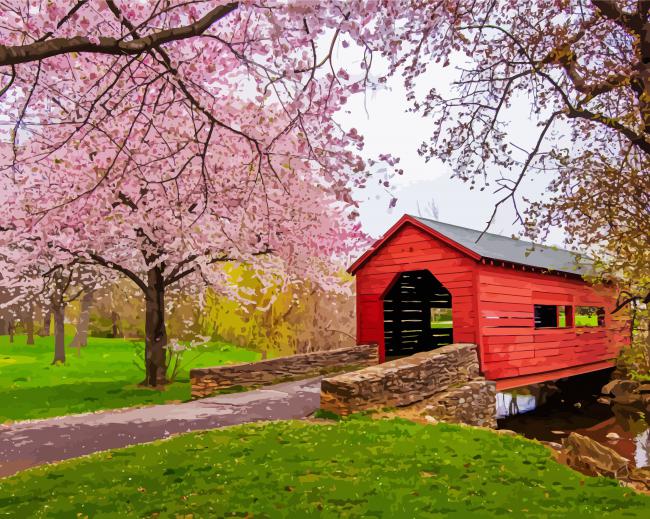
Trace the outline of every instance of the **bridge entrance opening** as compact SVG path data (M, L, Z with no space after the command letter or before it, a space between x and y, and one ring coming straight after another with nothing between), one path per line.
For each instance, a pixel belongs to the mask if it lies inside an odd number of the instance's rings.
M448 290L427 270L403 272L384 296L384 332L386 360L434 349L453 342L452 297Z

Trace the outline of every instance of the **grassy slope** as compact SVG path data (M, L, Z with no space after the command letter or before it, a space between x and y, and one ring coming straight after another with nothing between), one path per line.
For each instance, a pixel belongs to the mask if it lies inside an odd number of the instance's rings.
M134 346L129 340L116 339L89 338L89 345L81 350L81 356L77 357L76 349L66 348L67 361L65 365L52 366L53 348L53 337L36 337L36 346L25 346L25 336L16 336L14 344L9 344L8 336L0 336L0 421L38 418L144 404L150 404L189 399L188 367L210 366L233 362L253 361L260 357L258 353L233 346L226 343L210 343L196 360L183 368L177 382L161 391L139 388L138 384L145 376L135 363ZM197 356L197 352L188 352L185 358L188 362Z
M443 424L429 426L400 421L373 421L356 418L326 426L295 421L247 425L203 433L193 433L150 444L98 454L52 466L33 469L0 481L0 517L256 517L385 517L390 518L491 516L514 513L514 517L647 517L650 499L618 486L613 480L586 477L552 461L549 452L538 444L517 437L501 436L488 431Z

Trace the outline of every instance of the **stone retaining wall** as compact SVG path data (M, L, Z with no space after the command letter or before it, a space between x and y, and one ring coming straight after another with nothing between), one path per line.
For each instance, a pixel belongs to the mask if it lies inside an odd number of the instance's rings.
M354 372L326 378L322 381L321 394L321 409L343 415L367 409L408 405L425 399L472 380L479 376L479 367L476 344L453 344L428 352L424 352ZM494 412L495 400L491 408Z
M378 364L379 359L377 345L359 345L351 347L296 355L271 359L257 362L236 364L207 368L191 369L190 374L192 390L192 398L201 398L209 396L220 390L236 387L251 387L271 384L321 375L354 370Z
M460 423L477 426L496 428L496 382L480 379L476 379L459 387L452 388L423 402L422 414L445 422Z

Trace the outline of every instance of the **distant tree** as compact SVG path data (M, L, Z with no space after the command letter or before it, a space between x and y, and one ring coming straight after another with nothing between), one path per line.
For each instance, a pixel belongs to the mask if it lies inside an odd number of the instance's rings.
M239 288L247 293L247 301L240 302L207 290L205 306L199 317L199 335L214 335L244 347L251 347L261 352L263 359L268 355L278 356L315 351L322 351L354 345L356 321L352 279L346 275L341 275L336 286L330 286L328 290L310 282L288 283L281 277L277 277L275 285L263 286L251 271L245 267L230 268L229 275L239 280Z
M55 355L53 363L65 362L65 313L68 306L73 302L81 299L80 305L81 309L75 336L74 336L69 346L78 348L77 354L80 355L80 348L87 345L87 341L90 305L93 292L98 289L104 284L108 284L115 279L78 261L64 265L58 264L43 273L42 292L49 302L54 322Z
M10 343L13 343L14 323L16 316L15 308L13 303L15 291L5 286L0 286L0 335L8 335ZM0 280L2 280L8 276L0 274Z
M42 307L42 324L39 333L40 337L48 337L50 336L52 316L49 306Z
M90 333L102 337L111 337L115 338L130 337L144 338L144 303L140 289L133 284L128 278L119 276L112 283L103 285L101 289L95 292L90 319Z
M66 363L65 340L65 309L71 300L68 295L68 292L71 287L73 274L72 270L61 267L58 267L48 274L47 290L49 293L50 307L54 322L54 356L51 364Z
M80 301L80 311L75 334L69 346L72 348L78 348L86 347L88 338L90 319L90 312L93 301L95 289L89 288L85 288Z
M34 334L34 303L32 298L29 298L26 304L22 314L22 319L24 323L26 336L26 345L35 345Z
M50 320L54 320L54 355L53 364L65 362L65 312L68 305L81 296L84 291L97 287L103 282L109 282L113 279L104 273L96 271L78 259L67 262L59 262L49 247L38 246L38 239L33 235L27 235L24 243L0 243L0 268L3 272L4 296L5 300L2 306L11 315L21 320L27 333L27 344L34 344L34 303L37 302L46 316L44 327L49 335Z
M14 336L17 330L17 323L20 323L21 329L26 335L26 345L34 345L34 310L35 302L39 300L39 295L27 286L14 285L10 287L0 285L0 335L7 333L10 337L10 342L14 342ZM4 278L7 282L10 274L6 271L4 276L0 277L0 281ZM7 264L0 259L0 267ZM2 322L5 323L3 328Z

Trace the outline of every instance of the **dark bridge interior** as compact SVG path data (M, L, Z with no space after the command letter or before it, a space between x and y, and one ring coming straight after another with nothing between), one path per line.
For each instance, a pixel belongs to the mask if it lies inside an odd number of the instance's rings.
M451 294L428 270L403 272L384 298L384 326L386 358L404 356L423 351L428 351L453 342L453 327L451 311L452 306Z

